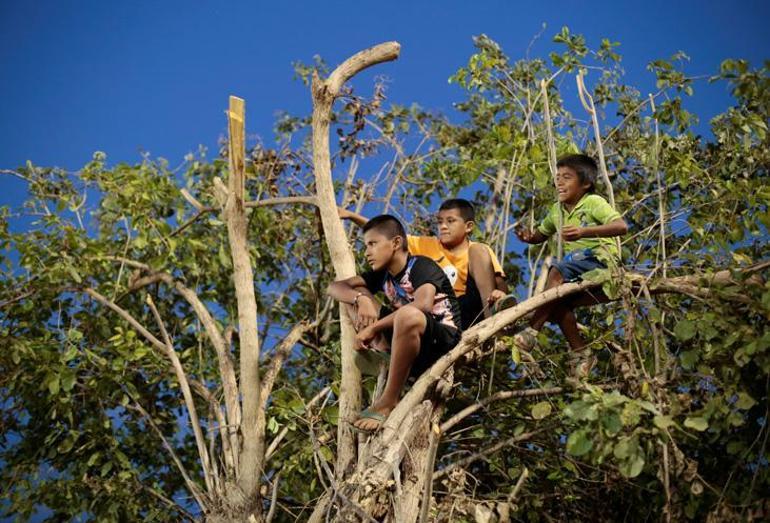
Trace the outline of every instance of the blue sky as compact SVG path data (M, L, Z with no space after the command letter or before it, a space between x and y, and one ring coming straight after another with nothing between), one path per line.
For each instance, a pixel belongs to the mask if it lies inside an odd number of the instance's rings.
M435 1L347 2L331 0L320 2L174 2L18 1L0 0L0 168L13 168L27 161L76 169L90 159L94 150L105 150L111 162L140 160L140 150L169 159L173 165L200 144L213 146L225 130L224 110L229 93L246 98L248 132L270 139L272 121L278 108L302 114L310 112L309 91L292 77L292 60L311 61L314 54L321 54L332 66L359 49L387 40L398 40L403 46L400 60L377 68L377 73L390 76L389 99L449 112L462 93L446 79L465 62L473 49L470 37L483 32L497 40L511 57L521 57L544 22L548 25L541 39L533 46L532 55L545 55L552 47L550 37L564 25L584 34L593 47L605 36L618 41L629 79L643 88L652 82L644 67L650 60L684 50L693 58L688 68L693 74L714 72L722 58L746 57L756 64L770 57L770 37L765 26L770 17L770 2L573 2ZM698 93L694 103L695 111L708 116L724 109L727 93ZM17 180L0 177L1 203L11 203L16 196ZM368 93L368 76L358 83Z

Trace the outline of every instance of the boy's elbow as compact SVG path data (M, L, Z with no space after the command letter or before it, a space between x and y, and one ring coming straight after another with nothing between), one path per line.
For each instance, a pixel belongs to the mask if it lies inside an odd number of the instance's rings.
M620 235L624 235L628 233L629 229L628 225L625 220L620 220L619 229L619 233Z
M336 294L335 290L337 290L339 286L339 282L332 282L327 286L326 291L326 295L334 298Z

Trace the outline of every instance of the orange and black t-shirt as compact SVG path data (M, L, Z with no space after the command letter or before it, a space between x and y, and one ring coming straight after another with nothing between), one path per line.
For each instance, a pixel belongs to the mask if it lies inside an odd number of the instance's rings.
M434 260L447 275L458 297L466 293L467 286L469 259L468 250L454 254L445 249L437 237L427 236L415 236L407 235L408 250L411 254L425 256ZM482 243L489 251L495 273L504 276L503 270L496 256L490 247ZM478 242L470 242L469 247L474 244Z

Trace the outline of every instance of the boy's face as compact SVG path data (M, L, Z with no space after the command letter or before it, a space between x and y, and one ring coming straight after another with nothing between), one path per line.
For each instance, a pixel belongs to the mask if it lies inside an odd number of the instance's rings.
M439 242L446 247L453 247L462 243L471 232L475 223L471 221L465 221L461 214L459 209L447 209L438 211L437 222Z
M370 266L374 271L386 269L396 252L402 250L402 240L400 236L389 238L375 229L367 231L364 235L365 256Z
M575 205L585 193L587 193L591 185L587 182L581 183L578 174L570 167L563 166L558 168L556 184L559 202L569 205Z

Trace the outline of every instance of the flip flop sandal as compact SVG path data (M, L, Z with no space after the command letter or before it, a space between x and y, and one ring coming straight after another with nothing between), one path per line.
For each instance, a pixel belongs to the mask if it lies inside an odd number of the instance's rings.
M375 432L380 429L386 418L387 417L375 411L368 409L364 409L359 415L356 421L363 419L367 419L374 420L379 422L379 424L376 428L367 430L358 427L351 421L351 427L354 432L366 434L371 434Z

